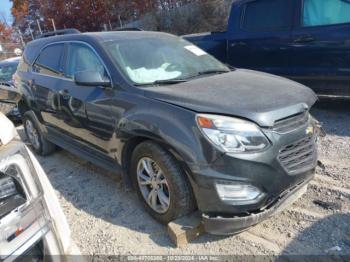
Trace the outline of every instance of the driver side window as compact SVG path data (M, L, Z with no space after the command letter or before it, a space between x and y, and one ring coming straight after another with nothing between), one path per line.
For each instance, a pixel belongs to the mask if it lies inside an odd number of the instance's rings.
M75 43L70 43L68 49L67 60L65 70L65 76L72 79L74 78L75 73L85 71L95 71L100 73L104 77L108 78L108 76L104 66L93 50L89 47L83 44Z

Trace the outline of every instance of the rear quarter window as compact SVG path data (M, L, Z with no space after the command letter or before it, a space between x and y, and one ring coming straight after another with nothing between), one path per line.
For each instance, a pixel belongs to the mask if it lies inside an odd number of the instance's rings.
M302 17L303 21L302 20L302 25L306 27L313 26L320 26L350 23L350 0L304 0L303 3Z
M281 30L291 28L292 24L293 10L293 6L291 0L258 0L247 3L243 8L241 24L241 29L248 31L270 31Z

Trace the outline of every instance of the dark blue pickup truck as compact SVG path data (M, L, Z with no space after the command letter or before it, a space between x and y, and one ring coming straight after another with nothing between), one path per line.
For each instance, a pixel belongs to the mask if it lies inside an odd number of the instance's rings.
M302 83L310 87L320 95L350 97L350 0L234 0L232 6L227 32L207 33L183 36L184 38L194 43L222 61L235 67L253 69L287 77Z

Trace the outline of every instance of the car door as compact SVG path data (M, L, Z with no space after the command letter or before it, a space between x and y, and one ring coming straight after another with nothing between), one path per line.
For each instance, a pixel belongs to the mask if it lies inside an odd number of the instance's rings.
M319 94L337 94L342 95L346 94L350 95L350 0L299 0L298 11L296 26L293 32L294 45L293 54L291 61L291 65L293 69L293 78L311 87Z
M58 126L57 122L59 118L57 93L60 87L60 80L63 74L63 68L62 61L64 49L64 44L60 43L54 43L56 44L51 44L43 48L35 62L32 68L32 78L29 82L34 98L34 109L36 113L41 115L45 125L54 128Z
M289 65L289 59L291 58L292 44L291 34L294 12L294 1L290 0L256 0L252 1L243 2L239 9L240 19L237 19L236 27L231 27L228 36L228 63L236 67L252 69L280 75L288 75L290 70Z
M108 153L109 142L114 132L114 123L111 114L110 106L108 102L114 95L114 90L110 87L92 86L78 85L74 80L75 73L85 71L97 71L107 78L111 79L105 66L102 60L92 47L86 43L82 42L66 43L66 59L64 71L64 79L62 79L59 95L59 109L61 118L60 127L61 131L69 137L77 142L81 143L104 153Z

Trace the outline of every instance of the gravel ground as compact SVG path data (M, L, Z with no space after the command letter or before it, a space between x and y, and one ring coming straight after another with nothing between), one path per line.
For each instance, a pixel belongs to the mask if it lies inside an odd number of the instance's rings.
M273 217L243 233L235 236L221 237L204 234L192 243L182 248L175 248L168 236L166 227L157 223L144 211L135 193L125 191L120 177L109 173L63 150L59 151L48 157L38 157L50 180L59 198L71 228L73 237L80 248L82 253L88 255L171 255L204 255L248 255L268 254L272 255L289 254L327 254L332 253L350 255L350 102L334 102L326 101L317 105L313 110L313 114L324 126L328 136L319 140L320 165L317 169L316 178L310 185L306 194L292 206L277 216ZM23 134L23 128L19 127L19 131Z

